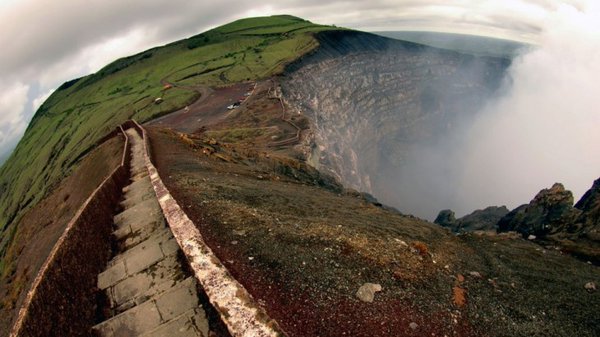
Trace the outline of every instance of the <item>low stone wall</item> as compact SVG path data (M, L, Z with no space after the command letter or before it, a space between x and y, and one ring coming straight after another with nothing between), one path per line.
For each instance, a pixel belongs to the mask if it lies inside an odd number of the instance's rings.
M104 268L110 257L110 236L112 232L113 214L121 195L121 189L129 181L130 148L128 139L122 128L118 128L125 138L123 155L121 163L90 196L77 212L54 247L35 279L16 320L10 335L11 337L24 336L81 336L88 335L95 321L96 293L97 276Z

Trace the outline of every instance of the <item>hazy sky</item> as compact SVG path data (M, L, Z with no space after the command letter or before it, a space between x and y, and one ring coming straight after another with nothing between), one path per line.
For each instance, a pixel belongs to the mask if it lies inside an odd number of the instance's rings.
M193 35L215 26L243 17L286 13L303 17L315 22L369 30L434 30L481 34L530 41L537 40L543 20L559 6L560 2L552 0L504 0L500 1L468 0L455 1L441 0L357 0L351 1L291 0L268 1L223 0L219 1L159 0L129 0L125 1L107 0L0 0L0 44L3 50L0 65L0 156L16 143L37 108L54 89L67 80L94 72L113 60L155 46ZM574 6L581 6L580 1L572 0Z

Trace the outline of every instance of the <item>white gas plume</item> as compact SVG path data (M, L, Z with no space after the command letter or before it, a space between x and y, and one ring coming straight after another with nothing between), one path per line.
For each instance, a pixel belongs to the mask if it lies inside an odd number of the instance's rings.
M507 204L510 208L528 202L540 189L549 187L555 182L561 182L574 193L576 199L582 195L600 175L600 6L591 2L574 5L560 5L544 22L538 46L514 60L500 97L489 104L466 132L458 163L461 167L453 199L457 201L458 214L489 205Z

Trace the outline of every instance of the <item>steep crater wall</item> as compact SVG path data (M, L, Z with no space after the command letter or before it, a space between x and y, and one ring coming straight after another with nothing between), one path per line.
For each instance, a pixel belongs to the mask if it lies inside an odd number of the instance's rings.
M450 191L432 190L432 185L447 183L444 176L445 164L452 161L451 154L445 159L439 148L451 148L463 126L474 118L499 88L510 61L506 59L473 56L380 37L372 34L356 32L328 32L319 34L320 47L312 54L290 66L282 85L285 102L299 112L308 115L313 122L314 133L309 139L309 162L320 170L332 174L349 187L371 193L383 201L404 211L427 217L434 216L452 196ZM431 205L424 205L422 200L427 200Z

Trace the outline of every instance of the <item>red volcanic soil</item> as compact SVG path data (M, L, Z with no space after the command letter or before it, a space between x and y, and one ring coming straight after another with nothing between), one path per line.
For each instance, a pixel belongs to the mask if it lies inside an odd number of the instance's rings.
M432 226L415 219L386 211L367 202L356 195L325 190L308 182L319 178L317 173L303 181L265 171L261 165L232 164L201 155L179 140L179 135L149 128L154 158L165 183L201 231L206 241L231 272L266 309L290 336L420 336L444 333L461 336L480 336L454 305L452 297L453 274L443 267L444 259L440 260L441 267L394 240L376 238L382 236L410 241L402 227L424 226L422 234L430 232ZM361 302L354 294L365 281L379 283L384 287L372 303ZM440 242L454 239L443 232L434 235ZM436 252L444 248L448 243L434 245ZM434 291L424 294L428 281ZM226 153L236 160L243 159L232 153ZM362 215L352 217L358 210ZM245 158L250 162L258 158ZM419 230L408 229L416 234Z

